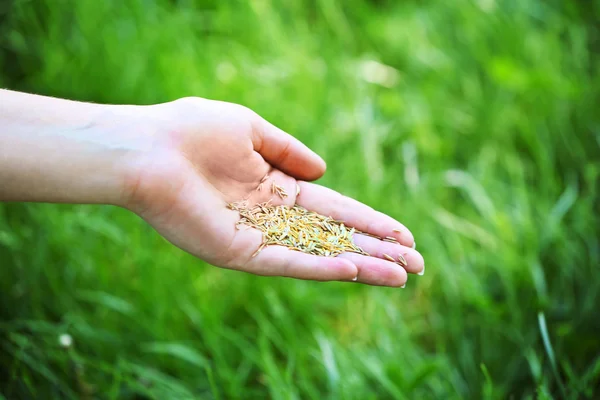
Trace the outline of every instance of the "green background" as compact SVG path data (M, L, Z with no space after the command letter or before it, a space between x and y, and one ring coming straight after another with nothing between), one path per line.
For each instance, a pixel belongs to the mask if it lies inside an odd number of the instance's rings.
M600 384L599 244L600 218L600 76L598 68L600 5L597 1L529 1L521 0L232 2L228 1L92 0L15 0L0 2L0 87L95 102L150 104L192 95L244 104L308 144L328 162L328 172L320 182L392 215L409 226L426 261L426 275L411 276L405 289L380 288L340 283L319 283L260 277L213 268L171 246L136 216L115 207L32 204L0 204L0 398L215 399L258 398L291 399L591 398ZM71 334L73 345L66 349L59 345L60 334Z

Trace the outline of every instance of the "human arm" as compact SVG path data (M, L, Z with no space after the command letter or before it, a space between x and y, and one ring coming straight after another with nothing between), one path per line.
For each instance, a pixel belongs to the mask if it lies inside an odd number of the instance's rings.
M351 280L358 275L358 282L401 287L406 280L406 271L416 273L424 269L421 255L410 248L414 241L411 233L397 221L362 204L321 186L307 182L321 176L326 168L324 162L304 145L246 108L238 105L196 98L187 98L168 103L147 106L96 105L0 90L0 200L114 204L132 210L154 226L157 231L177 246L215 265L263 275L279 275L318 280ZM287 205L298 204L308 209L346 221L348 225L377 236L395 236L401 244L388 243L362 235L356 235L355 242L375 257L346 253L334 258L313 256L276 246L268 246L256 257L251 257L261 241L261 234L253 229L237 231L234 224L240 217L224 205L250 196L252 202L266 201L270 194L253 191L266 173L291 195L278 201ZM403 254L409 264L406 270L382 258L382 254ZM300 195L296 197L296 184L301 188Z

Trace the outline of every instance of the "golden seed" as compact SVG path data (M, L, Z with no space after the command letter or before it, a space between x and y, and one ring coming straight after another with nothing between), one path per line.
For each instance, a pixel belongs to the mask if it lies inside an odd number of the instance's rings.
M363 235L365 235L373 238L380 239L381 239L380 237L370 233L364 232L359 232Z
M409 266L408 265L408 264L406 260L402 254L399 254L398 256L398 260L403 267Z
M383 256L386 259L392 262L396 262L396 260L392 257L391 256L384 253Z
M399 229L393 229L392 231L394 232L401 233L403 232Z
M252 258L253 258L259 254L261 250L265 247L265 243L262 243L252 256Z
M273 194L277 194L280 198L284 199L289 196L288 195L284 188L272 182L271 189L271 190Z

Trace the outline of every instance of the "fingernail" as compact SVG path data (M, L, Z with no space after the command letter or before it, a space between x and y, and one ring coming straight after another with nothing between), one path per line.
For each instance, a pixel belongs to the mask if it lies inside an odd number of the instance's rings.
M406 287L406 283L400 287L401 288L405 288Z
M424 264L422 271L421 271L416 275L423 276L425 272L425 266Z
M352 281L357 281L358 277L359 276L357 276L353 278Z
M415 249L416 249L416 241L413 241L413 243L412 248Z

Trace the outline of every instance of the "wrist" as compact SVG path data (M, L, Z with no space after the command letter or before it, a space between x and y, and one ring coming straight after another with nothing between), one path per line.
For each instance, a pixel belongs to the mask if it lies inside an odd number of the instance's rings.
M102 144L106 149L106 159L112 167L114 174L111 204L120 206L141 214L159 199L155 198L169 195L173 190L173 182L182 163L178 146L178 135L172 128L173 123L177 118L164 103L147 106L107 106L98 123L101 130L106 133Z
M121 106L108 106L70 101L7 91L0 91L0 190L0 201L16 201L120 204L123 192L122 171L123 158L130 152L129 143L120 136L134 112L135 107Z
M77 198L74 202L101 203L127 207L135 184L134 174L141 162L155 146L155 142L159 129L150 122L151 116L147 107L143 106L121 105L96 105L97 109L92 113L86 129L79 131L75 130L70 133L71 138L82 146L82 153L86 158L82 177L86 182L81 182L86 191L82 194L85 198Z

